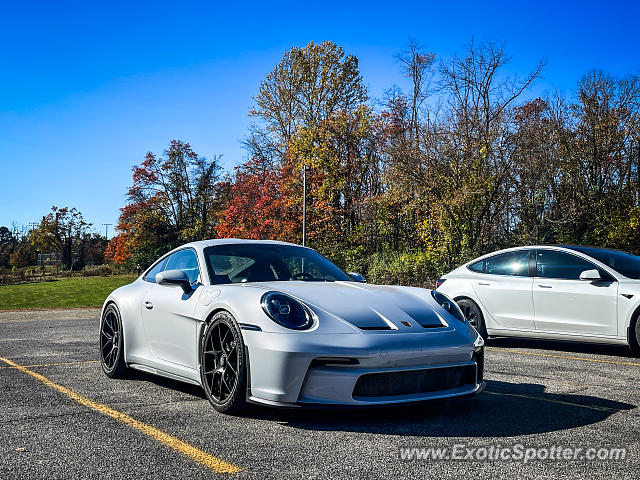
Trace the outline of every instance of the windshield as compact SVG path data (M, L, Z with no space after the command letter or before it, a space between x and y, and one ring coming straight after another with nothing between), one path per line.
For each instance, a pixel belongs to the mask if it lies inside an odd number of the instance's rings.
M253 244L230 244L207 247L204 251L211 282L213 284L300 280L301 281L353 281L350 277L323 256L311 249L291 245L267 244Z
M636 279L640 279L640 257L632 254L620 251L601 248L574 246L565 246L567 248L578 251L590 256L613 269L619 273L629 278Z

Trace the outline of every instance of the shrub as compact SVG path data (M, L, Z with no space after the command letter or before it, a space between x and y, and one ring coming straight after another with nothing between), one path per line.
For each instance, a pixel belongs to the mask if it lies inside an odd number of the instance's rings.
M432 288L436 280L447 268L441 255L435 251L414 251L404 252L386 251L369 254L362 245L351 249L347 249L331 255L331 260L346 271L353 271L363 274L368 282L379 284L402 285Z
M96 276L108 276L113 273L111 267L105 264L103 265L88 265L82 268L81 273L83 277Z
M382 252L371 255L366 275L371 283L404 285L424 287L433 287L440 271L437 258L434 258L426 252Z

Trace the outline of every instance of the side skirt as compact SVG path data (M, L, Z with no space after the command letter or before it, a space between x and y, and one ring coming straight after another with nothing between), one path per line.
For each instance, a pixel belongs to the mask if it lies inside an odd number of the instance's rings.
M513 337L528 339L553 340L588 343L612 344L619 345L628 345L628 339L623 337L603 336L594 336L557 332L544 332L532 330L525 330L488 329L488 336Z
M190 378L182 376L168 372L145 365L132 363L128 365L129 368L164 377L190 384L201 386L200 382L194 380Z

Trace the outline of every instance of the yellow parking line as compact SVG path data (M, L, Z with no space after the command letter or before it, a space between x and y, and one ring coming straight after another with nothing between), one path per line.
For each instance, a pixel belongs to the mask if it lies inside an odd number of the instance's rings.
M603 363L625 365L636 366L640 366L640 363L624 362L614 361L608 360L594 359L583 357L578 357L561 355L553 354L546 354L540 353L515 350L496 347L486 347L487 350L493 350L517 354L546 357L559 358L584 361L598 363Z
M87 361L74 361L70 362L48 363L38 364L24 365L20 365L25 368L46 367L54 366L75 365L98 363L101 361L97 360L89 360ZM5 369L15 369L18 367L10 366L0 366L0 370Z
M134 429L185 455L218 473L236 473L240 471L238 467L213 456L173 436L107 406L93 401L86 397L70 389L55 383L44 376L0 356L1 361L14 368L33 377L47 386L63 394L73 400L98 412L117 420Z
M542 401L552 403L595 410L600 411L613 412L617 412L618 410L612 408L581 404L559 400L556 400L539 397L520 394L508 393L494 392L485 390L484 394L485 393L492 395L496 395L509 396Z

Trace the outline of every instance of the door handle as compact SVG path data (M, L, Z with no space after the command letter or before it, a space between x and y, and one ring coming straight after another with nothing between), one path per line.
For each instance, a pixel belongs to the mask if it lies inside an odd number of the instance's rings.
M490 286L491 284L487 282L478 282L478 285L483 286Z
M151 303L152 302L146 301L144 303L145 308L149 309L149 310L153 308L153 304Z
M549 285L538 284L538 286L541 288L545 288L550 289L553 287Z

